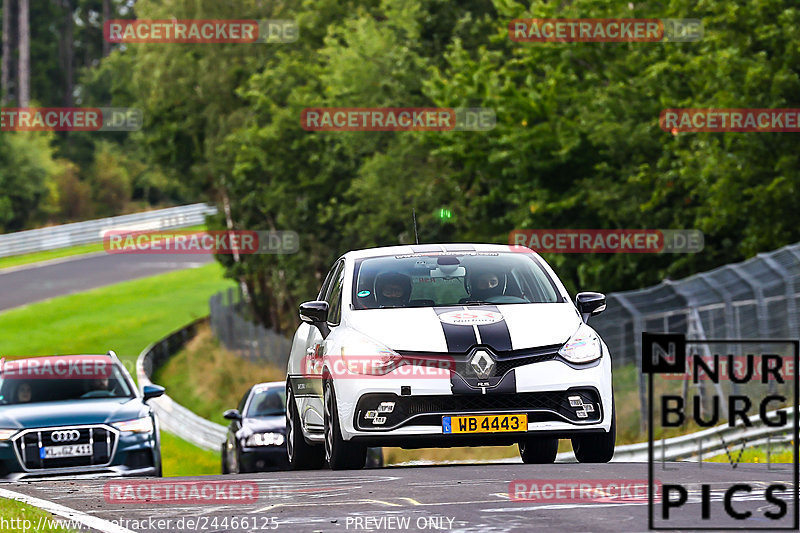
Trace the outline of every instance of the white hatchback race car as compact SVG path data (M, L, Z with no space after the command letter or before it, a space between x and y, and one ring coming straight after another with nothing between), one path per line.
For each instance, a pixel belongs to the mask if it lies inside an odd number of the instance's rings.
M570 438L579 462L607 462L613 457L616 431L610 354L603 340L585 321L606 308L605 297L600 293L579 292L573 304L564 286L543 258L526 247L476 244L431 244L399 246L353 251L342 256L331 268L316 300L300 305L302 323L295 333L287 373L287 449L291 466L296 469L321 468L326 460L332 469L363 468L369 446L394 446L408 448L518 444L524 463L553 463L560 438Z

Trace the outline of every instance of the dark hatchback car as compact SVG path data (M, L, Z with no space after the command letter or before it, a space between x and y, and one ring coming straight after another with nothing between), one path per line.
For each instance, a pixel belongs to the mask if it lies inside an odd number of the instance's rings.
M222 446L222 473L240 473L288 469L288 462L285 444L285 382L272 382L257 384L250 388L241 400L238 408L226 411L223 416L230 421L226 441Z
M250 388L243 396L237 409L231 409L222 414L226 419L230 420L226 440L222 445L222 474L245 473L273 470L286 470L290 469L286 447L286 383L282 381L257 384ZM381 448L368 448L366 467L375 468L383 466L383 453Z
M130 375L113 352L100 356L52 356L0 361L0 479L16 480L56 475L160 476L162 471L158 422L147 401L164 393L164 389L152 384L139 393Z

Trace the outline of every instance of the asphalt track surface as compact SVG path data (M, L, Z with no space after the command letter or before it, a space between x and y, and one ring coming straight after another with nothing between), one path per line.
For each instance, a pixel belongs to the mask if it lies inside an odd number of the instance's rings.
M637 463L528 465L504 462L496 464L392 467L357 471L307 471L150 480L160 483L191 482L244 482L257 484L257 498L249 503L235 502L164 503L152 501L108 502L103 491L110 478L50 479L0 484L0 487L70 508L136 532L170 531L194 532L251 531L322 532L345 531L428 531L485 532L531 531L619 532L648 531L648 500L640 496L595 495L570 501L552 499L559 496L553 492L527 493L527 501L514 501L515 482L536 480L543 485L545 481L584 482L595 480L628 482L648 480L647 464ZM736 469L727 464L672 463L669 471L655 470L655 478L687 485L689 496L687 503L672 513L670 522L658 522L662 509L657 500L653 510L657 526L687 530L706 526L745 530L790 525L797 507L788 495L788 516L778 523L768 519L764 512L777 509L764 498L765 487L777 482L794 489L791 465L782 465L783 470L769 470L765 464L739 464ZM11 271L0 271L0 310L146 276L199 266L211 261L211 257L195 255L120 255L94 254ZM733 498L736 510L753 512L747 520L733 521L725 516L723 498L728 486L749 481L754 491ZM710 485L710 520L701 520L701 482Z
M0 270L0 312L16 307L60 296L82 292L96 288L134 279L146 277L173 271L201 266L212 261L213 257L209 254L161 254L157 255L137 254L109 254L103 252L94 254L76 256L44 263Z
M161 482L190 481L244 481L257 483L259 496L253 503L168 504L147 502L107 503L104 497L105 479L33 481L1 486L90 514L135 531L281 531L292 532L377 531L422 531L487 532L529 531L630 532L648 530L648 504L646 498L595 497L572 502L536 500L514 502L508 494L514 480L647 480L647 464L614 463L588 466L573 463L548 465L497 464L387 468L347 472L326 470L165 479ZM680 480L688 485L689 501L672 515L675 521L660 524L684 530L704 525L736 529L769 528L778 524L764 517L764 512L776 508L764 500L763 491L769 483L782 482L793 488L790 465L779 471L768 471L765 465L741 464L734 470L727 464L713 464L669 463L671 481ZM743 521L725 520L723 495L728 486L746 479L754 486L752 494L734 498L733 505L738 512L752 511L752 517ZM699 482L711 485L711 519L702 524ZM795 510L788 497L789 518ZM660 517L661 507L656 504L653 511ZM191 524L186 521L190 517L197 521Z

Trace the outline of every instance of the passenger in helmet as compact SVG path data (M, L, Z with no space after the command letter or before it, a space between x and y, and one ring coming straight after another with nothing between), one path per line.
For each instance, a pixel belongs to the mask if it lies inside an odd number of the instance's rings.
M411 292L411 279L406 275L398 273L384 273L376 276L375 287L376 302L381 307L404 307L408 306Z

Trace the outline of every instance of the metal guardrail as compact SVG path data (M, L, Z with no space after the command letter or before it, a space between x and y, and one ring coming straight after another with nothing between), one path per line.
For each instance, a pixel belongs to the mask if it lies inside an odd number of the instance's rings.
M226 438L227 428L203 418L197 415L173 400L167 394L149 402L158 416L161 428L175 435L204 449L218 451ZM209 319L205 318L195 321L164 338L147 346L138 357L136 364L137 379L140 390L147 384L151 384L150 377L154 369L157 368L194 336L194 332L198 326Z
M633 363L640 367L642 331L692 334L697 339L745 339L764 338L795 339L800 337L800 242L766 253L762 253L746 261L727 265L679 280L668 280L644 289L611 293L607 295L607 310L589 322L600 334L611 350L613 364L617 366Z
M786 434L792 432L795 413L793 408L786 408L787 423L777 427L767 426L760 418L752 422L752 427L746 427L741 421L731 428L727 424L672 438L659 440L654 443L654 461L666 461L689 460L702 454L705 458L725 452L726 446L733 454L743 440L749 446L759 446L771 442L781 442L786 440ZM645 462L648 457L648 442L619 446L615 449L614 462ZM776 411L767 412L767 418L771 420L775 419Z
M210 308L210 324L215 335L226 348L240 357L256 362L265 362L281 368L286 367L291 349L292 341L288 338L248 319L243 315L246 305L242 296L241 289L237 287L212 295L209 302Z
M218 212L215 207L199 203L189 205L113 217L0 235L0 257L12 256L22 254L56 249L102 241L105 232L112 230L121 231L127 230L134 231L156 230L185 227L203 224L206 216Z

